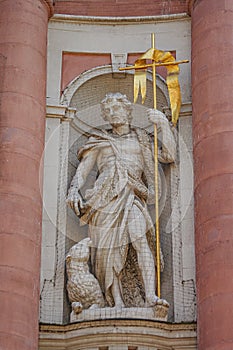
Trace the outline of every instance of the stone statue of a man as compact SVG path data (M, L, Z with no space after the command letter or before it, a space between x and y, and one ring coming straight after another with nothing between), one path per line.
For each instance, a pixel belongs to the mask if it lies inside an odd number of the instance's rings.
M148 307L166 302L156 296L155 236L153 223L148 211L147 203L154 203L154 164L150 141L146 132L139 128L131 128L131 121L132 105L125 95L118 93L108 93L101 103L103 118L110 123L112 129L95 132L78 152L80 163L71 184L68 194L67 202L77 215L81 217L81 222L88 224L89 235L93 244L91 255L92 272L98 280L107 304L112 307L125 307L125 302L122 287L122 274L129 258L129 249L134 249L139 271L138 275L141 280L144 291L144 305ZM157 110L148 110L147 113L150 121L156 124L162 134L162 144L158 160L166 164L174 162L176 145L173 134L168 121L164 114ZM83 199L79 191L85 183L88 175L96 163L98 170L98 176L92 189L87 190Z

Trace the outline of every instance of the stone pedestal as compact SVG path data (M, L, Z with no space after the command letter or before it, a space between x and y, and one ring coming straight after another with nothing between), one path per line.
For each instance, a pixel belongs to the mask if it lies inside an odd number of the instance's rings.
M91 309L83 310L80 314L76 314L72 310L70 317L70 323L77 322L96 320L117 319L134 319L162 321L167 321L168 313L169 308L161 305L156 305L155 307L145 308L141 307L141 308L134 307L130 308L107 308Z

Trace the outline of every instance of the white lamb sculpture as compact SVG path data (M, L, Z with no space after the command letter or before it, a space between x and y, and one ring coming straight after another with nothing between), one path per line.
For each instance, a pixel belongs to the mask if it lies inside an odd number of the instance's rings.
M88 263L89 258L91 241L90 238L86 238L71 247L66 257L66 267L68 278L67 284L67 288L69 299L72 304L72 309L76 314L81 313L83 309L94 308L100 308L105 306L105 302L98 282L94 275L90 273Z

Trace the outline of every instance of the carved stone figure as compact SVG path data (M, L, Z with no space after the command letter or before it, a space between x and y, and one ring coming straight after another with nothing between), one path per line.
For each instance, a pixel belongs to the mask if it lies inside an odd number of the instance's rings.
M96 278L89 272L89 268L88 263L90 254L89 253L91 241L90 238L86 238L71 247L66 257L66 266L68 278L67 284L67 288L69 299L72 304L72 308L75 313L80 313L84 309L100 307L104 307L105 303L99 284Z
M147 203L152 204L154 200L154 163L150 140L147 133L143 129L131 127L132 114L132 105L125 95L118 93L108 93L101 103L103 118L110 123L112 129L95 131L90 137L87 143L79 150L78 155L80 162L69 189L67 201L70 206L81 219L82 224L88 224L89 236L94 244L91 250L91 266L92 272L98 280L108 307L118 307L169 305L166 301L158 298L155 292L156 288L155 237L154 226L148 210ZM151 122L156 123L161 132L161 147L159 151L159 161L165 163L172 163L175 158L175 140L169 122L163 113L157 110L148 110L147 114ZM88 175L95 164L98 169L98 175L93 188L87 190L84 197L80 194L80 190L84 185Z

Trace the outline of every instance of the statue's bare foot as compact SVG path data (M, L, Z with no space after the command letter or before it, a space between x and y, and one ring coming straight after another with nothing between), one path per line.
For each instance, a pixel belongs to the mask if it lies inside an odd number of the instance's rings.
M74 313L78 314L82 312L83 308L82 304L79 302L72 302L72 309L74 312Z
M119 302L115 302L114 308L116 309L120 309L125 307L125 304L123 302L117 301Z
M169 303L164 299L159 298L159 297L155 295L152 297L150 297L146 299L146 307L152 307L158 305L162 306L169 307Z
M159 299L162 301L162 305L169 308L170 305L169 304L165 299Z

